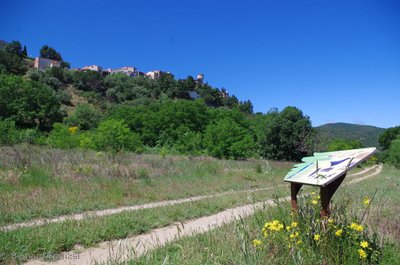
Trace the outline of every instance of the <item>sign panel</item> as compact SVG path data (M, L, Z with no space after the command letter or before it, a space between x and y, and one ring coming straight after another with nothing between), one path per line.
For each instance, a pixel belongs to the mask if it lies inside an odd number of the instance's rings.
M316 153L311 157L304 157L302 160L303 163L295 165L289 173L285 176L284 181L316 186L325 186L344 174L349 170L368 158L376 152L376 147L367 148L347 150L331 152Z

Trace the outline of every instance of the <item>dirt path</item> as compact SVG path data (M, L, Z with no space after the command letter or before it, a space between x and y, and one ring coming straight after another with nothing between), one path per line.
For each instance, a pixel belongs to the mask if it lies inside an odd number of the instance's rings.
M380 174L382 172L383 166L381 165L376 165L378 166L374 166L375 170L374 172L363 177L358 178L354 179L351 180L344 184L347 185L354 184L369 178L376 175ZM355 175L350 175L353 176ZM360 171L359 173L361 173Z
M52 262L45 262L38 260L31 260L25 264L31 265L79 265L95 263L113 263L117 261L121 262L141 255L148 251L165 245L181 237L193 235L206 232L238 219L252 215L254 211L268 205L274 205L272 199L267 201L246 205L225 210L219 213L197 219L175 224L167 227L156 229L149 233L130 238L120 240L116 240L100 243L98 247L84 250L78 255L73 251L61 254L62 259ZM379 174L382 170L382 166L378 166L373 173L367 175L361 178L352 180L343 185L350 185L362 181ZM288 196L280 200L289 200Z
M40 226L48 224L62 222L68 220L82 220L89 217L99 217L116 214L126 211L134 211L165 206L182 204L189 202L194 202L206 199L215 198L228 195L239 193L245 193L270 190L277 187L285 186L284 184L271 187L236 191L231 191L208 195L196 196L187 198L172 200L156 202L149 203L138 205L129 206L114 208L107 209L95 211L89 211L77 214L59 216L54 218L38 219L27 222L13 224L1 227L0 226L0 231L8 231L15 230L20 228L29 227ZM377 167L377 166L367 168L360 172L348 176L350 177L361 175Z
M176 205L185 203L190 202L194 202L206 199L222 197L223 196L240 193L250 193L269 190L279 187L285 186L284 184L270 187L261 188L235 191L230 191L224 192L208 195L196 196L187 198L155 202L138 205L129 206L114 208L107 209L96 211L89 211L77 214L71 215L66 215L53 218L45 219L38 219L27 222L22 223L18 223L0 227L0 231L8 231L15 230L21 228L28 227L41 226L47 224L62 222L68 220L81 220L90 217L99 217L111 215L116 214L127 211L134 211L165 206Z
M376 166L369 167L357 173L355 173L348 176L358 176L363 174L374 169L375 169L381 165L374 165Z

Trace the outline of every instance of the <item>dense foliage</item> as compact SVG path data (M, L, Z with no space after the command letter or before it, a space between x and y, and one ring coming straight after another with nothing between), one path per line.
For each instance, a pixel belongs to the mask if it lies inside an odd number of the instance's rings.
M61 104L57 99L53 90L47 86L41 83L33 81L28 81L21 77L10 75L0 75L0 108L1 118L9 119L14 121L17 127L22 128L38 128L45 131L51 129L54 122L61 121L64 115L60 108Z
M361 148L363 147L360 141L354 140L334 139L336 140L331 141L328 145L327 151L337 151L350 149L354 149Z

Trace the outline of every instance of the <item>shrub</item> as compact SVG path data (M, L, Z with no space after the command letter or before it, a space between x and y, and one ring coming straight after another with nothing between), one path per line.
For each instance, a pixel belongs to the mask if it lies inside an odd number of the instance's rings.
M65 123L70 126L77 126L82 130L89 130L93 129L97 127L100 121L102 116L101 112L91 106L92 105L86 104L79 104L75 111L74 112L71 116L65 119Z
M118 152L122 150L131 151L142 151L142 143L138 135L132 132L125 123L124 121L111 119L102 122L96 130L93 136L93 141L95 149L105 151Z
M49 135L47 139L47 143L53 147L67 149L80 147L80 135L78 131L78 127L69 127L64 125L60 123L56 123L53 125L53 129Z
M19 138L20 142L22 142L30 144L38 144L40 145L45 143L46 139L38 129L34 128L32 129L24 129L19 131Z
M1 120L0 118L0 145L12 145L18 142L19 140L19 136L18 131L15 126L15 122L10 120Z

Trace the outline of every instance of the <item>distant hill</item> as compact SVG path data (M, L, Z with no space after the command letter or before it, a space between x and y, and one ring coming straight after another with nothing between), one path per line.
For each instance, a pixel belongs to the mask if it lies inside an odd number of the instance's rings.
M344 123L331 123L329 124L322 125L316 128L321 134L324 140L328 142L334 139L340 139L359 140L364 147L376 147L380 149L379 143L378 141L379 135L383 133L386 129L368 125L360 125Z

